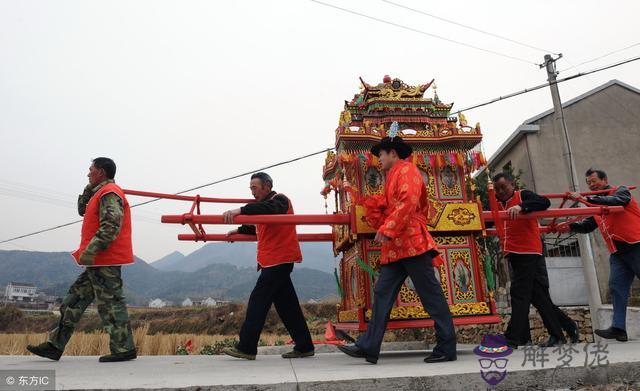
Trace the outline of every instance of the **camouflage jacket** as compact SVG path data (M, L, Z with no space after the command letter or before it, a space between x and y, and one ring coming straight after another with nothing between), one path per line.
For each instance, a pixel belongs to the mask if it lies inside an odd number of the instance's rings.
M97 253L106 249L109 245L118 235L121 229L124 212L123 201L116 193L107 193L100 200L99 214L100 226L94 237L91 240L80 258L81 263L85 265L91 265ZM78 212L80 216L84 216L87 204L93 195L102 187L108 183L114 183L114 180L107 180L94 187L87 185L84 190L83 194L79 195L78 200Z

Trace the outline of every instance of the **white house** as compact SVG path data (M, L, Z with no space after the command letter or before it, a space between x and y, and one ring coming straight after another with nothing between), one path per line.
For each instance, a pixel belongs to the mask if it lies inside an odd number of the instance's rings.
M205 306L210 307L218 305L218 301L210 297L204 298L190 298L188 297L180 304L184 307L191 306Z
M5 291L5 300L9 301L24 302L34 302L37 296L37 289L35 285L29 283L17 282L12 281L6 286Z
M167 306L168 304L169 303L159 298L157 298L150 301L148 306L151 308L162 308Z

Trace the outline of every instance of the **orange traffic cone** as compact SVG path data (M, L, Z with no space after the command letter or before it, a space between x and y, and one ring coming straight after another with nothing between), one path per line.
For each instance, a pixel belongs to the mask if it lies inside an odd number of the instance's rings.
M337 341L338 339L335 332L335 328L330 320L329 320L326 327L325 336L325 340L328 341Z

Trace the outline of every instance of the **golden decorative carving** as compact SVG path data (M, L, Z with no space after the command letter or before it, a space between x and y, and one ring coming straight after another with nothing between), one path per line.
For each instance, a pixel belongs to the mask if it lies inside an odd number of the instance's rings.
M441 216L445 216L447 218L440 218L435 227L432 231L482 231L482 226L480 217L480 211L477 203L446 203ZM458 211L453 211L457 209L464 209L466 212ZM453 218L458 217L455 223L449 216ZM461 224L466 222L468 224Z
M414 87L409 87L404 89L396 90L389 88L380 88L380 97L389 99L412 98L421 98L424 92L421 86L416 86Z
M468 244L468 240L466 236L444 236L434 235L433 237L435 241L438 246L455 245L464 245Z
M342 311L339 311L338 316L338 320L341 322L357 322L358 320L358 310L346 310Z
M475 302L471 303L467 303L449 304L449 309L453 316L458 316L481 315L490 314L490 309L486 302ZM423 319L430 318L430 315L426 312L422 306L401 306L397 307L393 307L391 311L390 320ZM367 310L365 313L365 319L370 321L372 310ZM356 321L357 319L357 312L356 314Z
M380 266L380 262L381 254L378 252L369 252L368 256L370 265L374 270L378 270Z
M351 123L351 113L347 110L343 110L340 115L339 122L339 126L346 127Z
M420 303L420 300L416 292L405 285L403 285L399 293L400 302L408 304L415 303Z
M469 225L472 220L476 218L474 214L467 209L463 208L454 208L446 217L455 224L460 226Z

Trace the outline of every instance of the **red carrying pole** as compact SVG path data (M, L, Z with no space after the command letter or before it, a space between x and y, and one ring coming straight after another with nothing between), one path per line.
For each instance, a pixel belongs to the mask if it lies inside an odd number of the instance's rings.
M350 215L346 214L339 214L327 215L323 214L315 215L306 215L284 214L282 215L240 215L236 216L231 224L279 224L302 225L350 225ZM162 223L179 224L226 224L222 215L204 215L185 214L181 215L164 215L160 218Z
M255 202L255 199L220 198L190 196L171 194L151 192L142 191L127 189L123 189L124 193L128 195L146 197L154 198L175 200L186 201L195 201L197 197L200 202L215 203L238 203L245 204Z
M613 189L606 189L604 190L584 192L579 192L583 196L587 196L607 194L612 192L615 190ZM540 194L545 197L552 199L563 198L567 197L567 196L572 193L566 192L564 193L560 193ZM636 186L628 186L627 189L632 190L636 189Z
M207 234L203 235L187 234L178 234L178 240L185 241L212 241L235 242L253 242L257 240L256 235L249 235L237 234L233 235L219 234ZM303 242L333 242L333 235L330 233L312 233L310 234L297 234L298 241Z
M527 213L518 215L517 219L530 219L575 216L586 216L599 215L605 213L616 213L624 211L624 207L620 206L603 206L599 207L569 208L558 208L548 209L544 211ZM494 220L495 211L483 211L482 216L485 221ZM499 211L497 214L500 220L505 220L509 219L509 215L507 211Z

